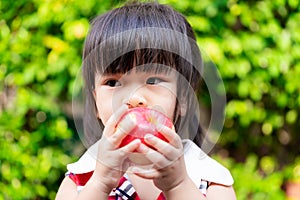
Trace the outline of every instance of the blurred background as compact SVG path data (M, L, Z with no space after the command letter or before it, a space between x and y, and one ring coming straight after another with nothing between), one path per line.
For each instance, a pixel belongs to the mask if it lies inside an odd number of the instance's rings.
M160 3L168 4L185 15L194 28L200 46L211 58L218 68L225 85L227 98L226 115L223 132L211 155L230 170L235 180L234 185L238 199L260 200L269 199L299 199L300 183L300 61L300 0L214 0L192 0L188 1L160 0ZM83 153L84 149L75 128L71 108L73 87L76 75L81 66L81 57L83 42L89 28L89 21L97 15L122 4L122 1L93 0L0 0L0 164L0 199L53 199L66 171L66 164L73 162ZM210 107L208 95L199 95L205 106Z

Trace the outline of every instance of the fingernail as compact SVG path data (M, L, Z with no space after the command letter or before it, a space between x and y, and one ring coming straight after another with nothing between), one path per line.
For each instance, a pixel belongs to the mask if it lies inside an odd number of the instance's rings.
M143 137L146 139L149 139L150 140L154 138L155 137L151 134L147 134Z
M140 145L141 144L141 140L140 139L136 139L131 142L134 142L135 144L139 144Z
M142 143L141 143L138 148L140 151L141 152L145 151L147 149L146 146L147 145L145 145Z

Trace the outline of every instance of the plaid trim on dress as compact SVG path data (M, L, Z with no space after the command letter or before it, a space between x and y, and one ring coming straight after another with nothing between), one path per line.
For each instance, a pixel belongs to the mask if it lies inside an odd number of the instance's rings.
M113 189L109 195L108 200L140 200L140 199L136 191L129 180L126 177L122 176L117 187ZM82 189L82 188L90 178L92 176L93 172L93 171L90 172L81 174L77 174L71 173L66 174L77 186L78 188ZM203 180L202 180L199 188L201 192L202 192L204 196L206 195L206 191L208 187L208 182ZM155 200L166 200L162 192L161 192L157 199Z

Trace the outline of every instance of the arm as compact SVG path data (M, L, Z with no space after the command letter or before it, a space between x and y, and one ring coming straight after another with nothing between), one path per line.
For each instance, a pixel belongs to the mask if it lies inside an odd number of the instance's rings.
M65 177L57 193L56 200L63 200L67 199L72 200L80 200L80 199L84 200L88 199L91 200L95 199L96 200L107 200L109 194L112 190L114 188L118 185L119 180L125 171L116 167L109 167L105 164L98 160L96 166L96 168L93 174L82 190L78 193L76 184L68 177ZM126 156L128 152L132 152L138 146L140 142L138 139L125 146L121 148L125 151L121 154ZM116 158L117 162L123 160Z
M187 173L185 163L183 156L183 148L180 137L178 135L175 131L166 127L161 127L160 132L168 139L169 143L167 143L154 136L146 136L145 141L156 149L156 150L150 148L145 145L141 144L137 150L142 153L144 153L147 158L153 162L154 166L154 170L150 171L145 170L137 167L133 170L135 174L144 178L152 179L157 187L162 190L166 199L175 200L189 199L210 200L219 200L221 196L221 198L225 200L234 200L236 199L234 191L232 187L222 186L224 185L211 184L207 191L207 196L203 195L199 188L198 188L190 178Z
M75 184L70 178L66 176L63 180L56 195L56 196L55 200L71 199L75 199L78 194L76 185Z
M86 184L84 188L78 193L76 184L68 177L65 177L60 187L55 200L66 200L64 199L72 200L79 199L86 200L86 199L93 200L107 200L109 194L118 184L119 180L127 169L128 156L140 145L141 141L137 139L126 145L121 148L119 146L124 137L135 127L135 123L129 119L125 118L122 122L122 127L116 129L116 122L118 122L122 115L127 111L127 107L121 107L107 122L104 130L103 135L99 141L98 149L98 153L96 162L96 166L94 172L92 176Z
M227 200L236 200L236 196L234 190L232 186L226 186L212 183L208 188L206 196L203 195L193 182L189 179L171 190L166 192L164 192L166 199L179 200L184 199L188 199L209 200L220 200L218 199Z
M187 177L185 180L175 187L169 190L163 192L167 200L168 199L175 200L186 199L192 199L205 200L206 198L192 181L191 179Z
M207 199L211 200L215 200L220 199L220 195L224 200L236 200L236 197L235 192L232 186L226 186L212 183L209 187L207 193Z
M91 179L87 184L85 188L80 192L77 191L77 187L75 183L68 177L65 177L61 184L56 196L55 200L63 200L68 199L73 200L78 199L103 200L107 200L108 198L108 193L103 192L101 189L101 184L95 184L91 177Z

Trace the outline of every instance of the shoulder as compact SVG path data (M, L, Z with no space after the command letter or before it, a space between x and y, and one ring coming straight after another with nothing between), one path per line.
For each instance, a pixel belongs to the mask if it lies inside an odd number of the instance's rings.
M210 157L206 154L194 143L190 140L183 140L184 150L184 155L187 171L188 174L193 181L198 185L201 181L202 180L228 186L232 186L234 181L229 170L215 160Z
M72 173L77 174L81 174L90 172L95 170L96 165L96 161L98 150L98 142L97 142L90 147L85 152L80 158L79 160L73 163L67 165L67 170Z

